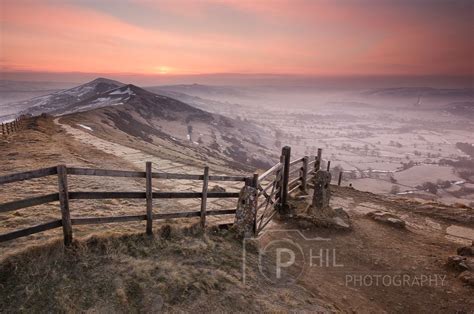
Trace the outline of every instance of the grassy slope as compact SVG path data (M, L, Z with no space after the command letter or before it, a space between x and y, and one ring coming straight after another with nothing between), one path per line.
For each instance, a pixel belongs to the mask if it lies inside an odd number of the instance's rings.
M285 288L277 289L260 285L251 272L246 285L241 282L241 242L234 239L231 234L222 234L226 231L215 231L204 235L196 228L179 229L166 226L161 229L159 236L150 237L140 234L131 234L118 237L105 235L91 237L83 241L76 241L73 249L65 250L60 242L56 241L44 246L34 248L8 258L0 264L0 308L4 312L26 311L31 312L80 312L84 311L115 312L191 311L205 312L210 311L264 311L289 310L295 306L303 310L315 310L320 302L313 294L294 287L290 290ZM251 263L256 264L255 253L249 253Z

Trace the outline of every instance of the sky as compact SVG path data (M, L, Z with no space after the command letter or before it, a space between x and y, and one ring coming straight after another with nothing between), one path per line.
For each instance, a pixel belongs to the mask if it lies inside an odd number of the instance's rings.
M159 0L155 1L131 0L0 0L0 67L2 73L73 73L100 73L156 77L232 73L248 75L259 74L321 76L382 75L427 76L474 76L474 1L468 0L288 0L252 0Z

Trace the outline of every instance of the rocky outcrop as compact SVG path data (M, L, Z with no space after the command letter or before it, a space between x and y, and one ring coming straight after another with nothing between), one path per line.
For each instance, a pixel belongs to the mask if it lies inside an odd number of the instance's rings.
M406 228L406 223L400 218L399 217L389 213L380 211L375 211L367 214L367 216L378 222L380 222L391 226L397 228L402 229Z
M330 189L331 177L331 173L327 171L317 171L314 177L313 176L314 191L312 203L309 214L315 214L319 211L323 210L328 207L329 207L329 203L331 195Z
M457 254L463 256L474 256L474 240L471 246L469 246L461 247L457 249Z

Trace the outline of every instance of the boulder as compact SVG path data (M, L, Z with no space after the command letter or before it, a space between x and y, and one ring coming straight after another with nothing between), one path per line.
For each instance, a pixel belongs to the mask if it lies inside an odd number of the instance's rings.
M472 287L474 287L474 273L471 271L463 271L458 277L460 280L469 285Z
M447 266L456 270L461 271L471 270L470 260L469 262L466 257L460 256L458 255L448 256Z
M474 242L473 245L469 246L461 247L457 249L457 254L463 256L474 256Z
M304 228L307 228L311 226L326 228L330 228L346 230L351 230L351 224L349 215L341 208L334 209L330 207L327 207L322 210L316 212L316 214L311 214L307 209L306 213L297 214L294 218L297 220L299 225Z
M402 229L406 228L406 223L400 218L392 214L385 212L379 211L375 211L367 214L367 216L378 222L379 222L392 226L396 228Z

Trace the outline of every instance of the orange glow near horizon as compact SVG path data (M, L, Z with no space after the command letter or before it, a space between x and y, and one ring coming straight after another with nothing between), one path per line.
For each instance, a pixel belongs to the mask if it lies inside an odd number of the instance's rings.
M473 75L472 6L472 1L463 0L443 1L435 0L431 2L419 0L394 2L381 1L342 1L337 4L332 1L248 1L244 0L160 1L120 0L114 1L4 0L0 5L1 12L0 65L2 71L84 72L107 73L128 73L170 75L220 73L263 73L317 75Z

